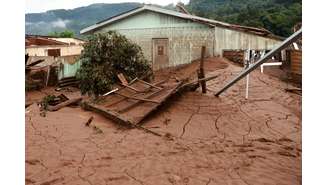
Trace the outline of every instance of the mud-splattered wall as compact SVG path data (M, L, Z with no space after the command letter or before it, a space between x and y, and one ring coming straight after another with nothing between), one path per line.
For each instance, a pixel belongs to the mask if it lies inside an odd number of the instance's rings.
M131 17L120 21L96 31L98 33L106 32L110 30L114 30L122 34L140 46L145 56L149 61L153 62L153 55L152 40L158 38L167 38L169 42L168 50L169 60L169 67L176 66L182 64L190 63L193 60L200 58L201 50L202 45L206 46L208 56L213 56L214 52L214 30L212 27L191 21L152 12L143 12Z
M281 42L281 41L269 38L256 35L238 31L228 29L219 27L215 27L215 55L222 55L223 50L228 49L228 50L235 49L237 50L242 49L248 49L248 48L256 50L262 50L267 49L265 50L274 49L272 48Z
M152 38L168 38L169 42L169 49L168 53L169 57L169 67L176 66L182 64L190 63L193 60L200 58L201 50L201 46L205 45L207 49L207 55L212 56L214 50L213 46L214 38L214 31L210 29L206 28L161 28L155 29L149 28L151 29L136 29L122 30L118 30L119 33L123 34L134 42L140 45L146 58L150 61L152 61L152 50L153 52L152 43Z

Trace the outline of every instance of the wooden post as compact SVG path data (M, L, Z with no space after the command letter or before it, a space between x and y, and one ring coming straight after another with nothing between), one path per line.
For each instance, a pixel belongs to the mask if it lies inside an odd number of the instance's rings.
M204 65L204 61L205 51L206 47L204 46L202 46L201 55L200 67L199 70L198 79L201 79L205 78ZM202 89L202 93L206 93L206 81L200 81L200 84Z

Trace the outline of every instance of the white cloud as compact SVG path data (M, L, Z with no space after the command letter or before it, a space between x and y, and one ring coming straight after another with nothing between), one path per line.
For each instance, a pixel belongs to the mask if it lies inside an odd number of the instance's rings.
M65 20L59 19L55 21L50 22L52 23L50 24L54 27L66 28L66 24L70 22L69 20Z
M48 10L57 9L71 9L83 6L86 6L95 3L116 3L131 2L135 2L151 4L167 5L171 3L175 4L180 1L184 3L188 3L190 1L188 0L28 0L26 1L25 12L28 13L33 13L44 12Z

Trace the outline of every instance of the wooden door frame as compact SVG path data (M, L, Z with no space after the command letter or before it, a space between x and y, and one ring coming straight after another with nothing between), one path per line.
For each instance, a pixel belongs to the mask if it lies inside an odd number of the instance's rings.
M152 50L151 48L152 56L152 70L154 71L155 56L153 55L155 55L154 50L154 48L155 42L153 41L162 39L165 40L163 39L167 40L167 51L168 63L170 62L169 57L169 38L165 37L160 37L156 38L157 37L153 38L152 39L152 44L151 42L152 46Z

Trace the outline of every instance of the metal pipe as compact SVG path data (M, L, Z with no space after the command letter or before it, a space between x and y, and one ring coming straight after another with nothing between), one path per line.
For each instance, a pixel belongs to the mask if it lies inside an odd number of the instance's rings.
M248 74L275 55L278 51L279 52L291 44L299 39L302 35L302 29L300 29L285 40L283 42L268 53L262 58L248 68L241 72L240 74L227 84L219 91L214 95L217 96L218 96L233 85Z

